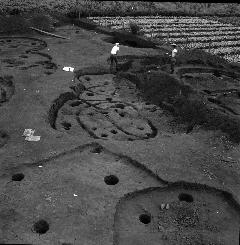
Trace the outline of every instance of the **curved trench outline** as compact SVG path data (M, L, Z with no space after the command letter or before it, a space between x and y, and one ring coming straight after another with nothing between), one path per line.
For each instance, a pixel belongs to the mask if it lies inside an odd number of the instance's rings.
M186 73L194 73L194 70L197 70L197 72L201 73L201 70L203 74L205 70L206 71L214 75L214 74L212 73L217 72L221 75L219 76L224 75L230 77L233 79L233 77L237 76L238 73L236 72L230 72L226 70L214 68L205 67L207 68L201 67L194 67L184 68L179 67L177 71L177 75L181 77L182 76ZM224 113L227 111L234 115L238 116L239 114L229 107L223 104L222 103L220 100L213 98L209 97L206 99L210 102L215 104L221 108L218 109L222 108L226 110ZM204 92L210 96L214 95L215 93L219 94L223 94L229 92L233 92L240 93L240 89L235 89L217 90L212 91L204 89L201 91Z
M104 147L100 144L96 142L93 142L88 144L78 146L66 151L61 152L54 155L38 161L36 162L24 163L19 166L12 168L12 167L4 169L4 171L10 171L9 175L15 171L16 172L25 168L31 168L35 167L39 165L43 165L53 160L55 160L66 155L71 154L77 152L82 152L89 148L99 148L107 154L113 155L118 157L122 159L125 163L129 164L146 172L151 176L157 180L163 186L157 187L151 187L136 191L130 192L121 197L117 203L115 208L113 228L113 245L118 245L118 237L116 233L116 226L117 212L121 204L127 200L139 195L152 191L161 189L162 191L176 188L180 188L192 190L196 190L200 191L203 190L206 192L217 192L221 194L223 198L227 200L228 205L232 206L240 215L240 206L233 194L226 190L221 189L204 184L194 183L183 181L170 182L162 179L159 175L155 173L143 164L135 160L128 156L121 153L116 153L109 150ZM5 173L0 176L1 177L5 177L8 175Z
M236 200L233 194L225 190L224 190L204 184L194 183L183 181L178 181L176 182L168 182L166 186L160 187L151 187L140 190L139 190L125 194L124 196L120 198L116 206L115 211L114 217L113 232L113 245L119 245L119 236L116 231L116 220L118 219L117 215L122 203L123 203L128 200L138 196L142 194L145 194L149 192L157 190L166 191L177 189L177 188L187 190L191 190L204 191L210 193L219 193L225 199L229 206L230 206L234 209L240 214L240 206L238 202Z
M49 59L48 63L49 62L53 66L54 70L58 69L56 64L51 62L52 61L52 57L49 55L38 51L43 49L47 47L47 43L44 41L40 39L31 37L21 36L0 36L0 40L3 39L25 39L32 40L37 42L41 42L39 43L41 44L36 47L31 47L31 48L26 50L25 53L35 53L41 56L43 56ZM13 90L12 91L11 98L14 95L15 91L15 86L13 82L11 81L6 81L8 86L9 85L12 86ZM7 143L7 139L6 142L1 146L3 146ZM9 138L8 134L7 137Z
M100 85L93 86L86 89L82 83L79 75L77 78L79 82L74 85L70 87L73 91L80 85L84 87L76 96L76 92L66 92L62 94L52 102L52 104L49 110L48 116L48 120L50 124L51 127L56 130L56 120L58 113L60 109L67 101L75 99L92 107L100 113L101 113L101 109L97 105L93 104L92 104L86 100L82 99L79 99L80 94L84 91L88 91L88 90L92 92L90 89L93 87L100 87ZM141 137L131 134L130 134L120 127L110 118L107 115L103 114L101 114L105 117L118 129L127 135L131 135L135 137L137 137L138 138L133 140L142 140L146 139L153 138L157 135L158 131L157 129L152 123L149 119L144 118L140 115L139 114L140 118L146 120L147 124L148 124L152 131L152 133L145 137ZM98 137L82 123L79 116L81 112L77 112L75 115L75 119L82 128L82 129L86 130L89 135L95 139L99 139L99 137ZM113 105L116 103L121 103L126 104L132 106L135 110L139 110L133 105L131 103L119 102L108 101L106 100L107 103L112 103ZM105 103L105 100L100 100ZM89 74L87 75L91 75L93 74Z
M69 100L73 100L78 98L74 92L66 92L62 94L57 98L53 101L48 113L48 120L50 124L51 127L56 130L56 120L59 109Z
M158 132L156 128L149 119L143 118L140 115L140 118L146 120L152 131L152 133L145 137L142 137L132 134L129 133L122 128L116 124L116 122L111 119L108 115L102 114L100 109L95 105L92 104L87 101L82 99L78 99L78 101L80 101L92 107L98 111L112 123L117 129L121 131L127 135L133 136L138 138L133 140L142 140L146 139L153 138L157 135ZM68 93L70 92L68 92L64 94L65 99L63 99L57 98L51 108L49 112L49 121L52 128L56 129L56 125L55 125L58 112L59 109L69 100ZM84 123L80 120L80 112L75 113L75 119L82 128L83 129L87 131L90 136L96 139L102 139L97 136L90 130L86 127ZM114 104L116 102L109 102L107 103L112 103ZM134 108L135 110L134 106L130 105Z
M35 47L32 47L28 49L26 49L25 53L29 54L37 54L41 56L45 57L50 61L47 61L47 63L51 63L55 72L57 69L57 65L54 63L52 61L53 58L48 54L42 52L38 52L41 50L46 48L47 46L47 42L44 41L44 40L32 37L22 36L0 36L0 40L3 39L26 39L35 41L40 43L41 44Z
M15 85L13 81L14 80L13 76L9 75L3 75L5 76L0 76L0 86L1 88L1 84L7 89L4 89L6 93L8 98L7 98L5 102L0 102L0 107L5 104L5 103L10 101L10 99L14 96L15 92ZM2 78L2 82L1 80Z
M183 181L172 182L166 181L161 178L155 173L148 168L143 164L125 155L111 152L98 143L93 142L87 146L92 146L101 147L105 152L113 154L123 159L127 160L127 162L131 164L135 167L139 168L143 170L152 176L154 176L159 182L166 186L160 187L152 187L137 191L131 192L126 194L121 198L119 200L117 204L115 209L113 229L113 245L118 245L118 238L116 232L116 225L117 211L121 203L125 201L126 199L131 198L137 195L148 192L148 191L160 189L164 189L168 190L170 188L178 187L186 189L197 190L202 190L221 193L228 203L230 205L234 208L240 213L240 205L236 200L233 194L225 190L209 186L205 184L194 183ZM60 108L59 105L64 104L68 99L68 95L70 98L74 98L78 97L71 92L66 93L65 100L63 97L60 101L60 103L56 103L58 99L54 100L56 105L52 109ZM66 152L61 153L56 156L47 159L47 161L57 158L75 151L79 149L78 147ZM41 163L46 163L46 159L34 164L35 165ZM56 115L56 112L52 111L52 115ZM56 129L54 121L53 125ZM81 77L79 75L77 78ZM90 75L92 74L87 74Z
M133 140L142 140L146 139L153 138L157 135L158 131L157 130L149 119L143 118L140 114L139 117L141 119L146 120L152 131L153 132L149 135L145 137L142 137L132 134L129 133L121 127L117 125L115 121L111 119L108 115L104 114L101 114L105 117L119 130L126 134L126 135L130 135L138 138ZM92 131L88 130L85 126L81 121L79 116L80 114L80 112L79 111L76 115L76 119L77 121L83 129L84 129L92 136L97 139L99 139ZM101 109L97 107L97 105L92 104L85 100L81 99L78 100L92 107L101 113ZM136 107L131 105L130 103L126 103L128 105L132 106L134 109L138 111ZM107 102L110 103L115 104L115 102ZM124 104L126 102L118 102Z
M8 136L10 135L6 134L8 133L3 130L0 130L0 135L2 141L4 141L0 144L0 148L4 147L7 143L10 137Z
M176 68L176 73L180 78L183 74L188 73L212 73L216 72L220 74L221 75L223 75L231 77L231 78L236 77L236 78L240 76L240 73L236 71L229 71L225 68L226 69L213 68L215 67L195 66L194 65L192 66L188 65L184 66L185 65L177 67Z
M51 61L53 60L52 56L51 56L48 54L41 52L28 52L31 53L35 53L39 55L47 58L49 60L45 63L51 64L52 65L54 70L56 71L58 68L58 66L54 63Z
M25 36L0 36L0 40L3 39L27 39L40 42L42 44L36 47L33 47L29 49L26 50L26 53L31 52L31 50L35 50L38 51L43 49L47 47L47 43L41 39L31 37Z
M204 124L207 128L214 129L218 128L231 137L231 141L234 143L240 143L240 131L239 122L233 114L226 111L229 108L225 108L226 110L218 106L217 108L213 103L209 103L208 106L204 107L205 114L211 113L212 117L208 118ZM184 67L176 67L175 75L174 77L170 74L161 70L161 72L176 80L185 89L193 91L190 85L185 84L181 78L178 74L179 74L178 70L182 70L189 71L190 67L186 66ZM126 79L135 84L139 90L141 86L141 82L136 73L128 72L123 73L117 75L119 76L117 77ZM179 117L178 112L173 105L165 101L163 101L159 104L168 111L169 111L173 114L177 114ZM200 66L200 70L209 69L212 74L214 70L217 70L216 68L212 68ZM206 96L205 92L199 92L199 94ZM205 98L203 102L206 105L208 101ZM184 95L184 91L182 89L182 95ZM240 78L240 73L235 72L235 74L239 74ZM217 71L221 73L221 69ZM215 117L215 120L211 119ZM231 130L229 127L230 124Z

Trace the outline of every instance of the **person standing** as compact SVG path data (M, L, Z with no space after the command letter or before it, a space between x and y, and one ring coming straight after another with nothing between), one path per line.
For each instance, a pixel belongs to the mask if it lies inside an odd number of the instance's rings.
M114 47L112 48L110 58L110 62L111 62L110 66L110 70L112 70L113 66L113 63L115 63L116 68L116 72L118 69L118 65L117 54L119 51L119 43L116 43Z
M178 51L176 47L176 44L172 44L173 49L171 55L171 73L173 74L174 73L174 69L176 64L176 55Z

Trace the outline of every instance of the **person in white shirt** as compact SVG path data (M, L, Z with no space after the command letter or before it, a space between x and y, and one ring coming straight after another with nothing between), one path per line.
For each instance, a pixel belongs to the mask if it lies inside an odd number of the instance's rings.
M176 44L172 44L173 49L171 55L171 73L175 72L174 71L174 68L176 64L176 55L178 51L176 47Z
M110 58L110 62L111 62L110 66L110 70L112 69L113 65L114 61L115 62L116 68L116 72L118 69L118 63L117 56L117 52L119 52L119 43L116 43L114 47L112 48Z

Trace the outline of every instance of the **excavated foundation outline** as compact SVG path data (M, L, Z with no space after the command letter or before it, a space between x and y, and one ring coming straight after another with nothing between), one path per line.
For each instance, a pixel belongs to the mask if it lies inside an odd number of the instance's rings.
M28 49L27 50L26 52L32 52L30 51L34 50L38 51L43 49L47 47L47 43L44 41L40 39L27 36L2 36L1 35L0 40L3 39L27 39L39 42L41 43L41 45L37 47Z
M75 99L82 103L84 103L92 107L100 113L119 130L126 134L137 138L135 139L127 139L130 140L142 140L152 138L156 136L158 132L157 130L149 119L144 118L144 119L147 123L151 129L151 134L149 134L145 137L132 134L129 133L121 127L116 124L110 117L103 113L105 110L98 107L98 105L102 102L110 103L111 104L122 103L128 105L132 107L137 111L138 111L137 107L136 107L130 103L121 102L117 101L100 100L95 100L100 102L96 104L94 104L90 103L89 101L81 98L79 98L79 94L77 95L73 92L67 92L62 94L59 97L53 101L48 114L48 118L50 125L53 129L56 129L56 121L58 113L58 112L63 105L69 100L73 100ZM99 137L86 127L84 123L81 121L80 116L80 112L75 113L75 120L77 121L81 128L85 130L89 135L95 139L99 139ZM100 85L93 85L84 90L93 93L97 95L102 93L100 93L94 92L89 89L94 88L100 87ZM81 85L80 77L79 75L77 78ZM74 86L69 87L74 91ZM116 92L116 88L115 90L112 95ZM87 75L91 75L93 74L89 74Z
M181 188L185 190L193 190L191 191L198 190L203 190L209 193L220 193L226 199L228 204L232 206L232 208L236 209L240 216L240 206L233 195L233 194L226 190L224 190L204 184L194 183L183 181L170 182L162 179L159 175L155 173L143 164L135 160L128 156L121 153L116 153L107 149L107 148L96 142L93 142L88 144L78 146L73 148L66 151L61 152L49 157L40 160L36 162L30 163L24 163L17 167L13 168L5 169L5 171L9 171L9 174L11 176L13 172L19 172L19 171L23 172L24 168L33 168L39 165L43 165L48 163L51 161L76 152L82 152L87 149L92 148L97 148L101 149L101 152L104 152L109 155L112 155L120 159L125 163L140 169L144 171L157 180L162 186L154 187L150 187L136 191L130 192L119 198L119 199L115 207L113 229L113 245L118 245L118 236L116 232L116 222L118 210L121 204L127 200L142 194L148 193L150 191L159 190L159 189L167 191L176 188ZM4 173L2 176L6 177L8 174Z
M28 48L25 52L27 54L37 54L41 56L45 57L49 60L44 63L47 64L51 65L54 72L57 70L57 65L54 63L50 61L52 61L52 57L49 55L45 53L39 51L47 47L47 43L41 39L25 36L1 36L0 39L23 39L32 40L40 43L41 44L35 47ZM30 65L29 69L31 67Z
M25 163L21 164L21 166L13 168L5 169L5 171L16 171L24 168L33 167L40 165L46 164L51 161L72 153L82 151L90 147L100 147L108 154L112 154L120 158L135 167L143 170L158 180L164 187L152 187L137 191L125 194L124 196L120 198L115 208L114 220L113 231L113 245L117 245L118 244L117 240L115 227L115 223L117 212L117 210L121 203L128 199L140 194L145 193L151 190L164 189L168 190L169 188L176 187L181 187L193 189L207 190L213 192L220 192L238 211L240 214L240 206L234 197L230 192L206 185L196 183L192 183L183 181L173 182L166 181L161 178L155 173L143 164L123 154L119 153L115 153L107 149L97 142L93 142L88 144L78 146L66 151L61 152L49 157L40 160L36 162L30 163ZM50 124L52 128L56 129L55 121L57 114L58 110L69 100L79 99L78 98L75 93L71 92L62 93L58 98L54 100L49 111L49 116L48 116Z
M25 52L25 53L36 54L47 58L49 60L45 62L45 63L52 66L51 70L52 68L55 72L57 70L57 66L56 64L51 62L52 61L52 57L50 55L40 52L39 51L47 47L47 43L44 41L40 39L31 37L23 36L2 36L1 35L0 40L4 39L8 40L15 39L13 40L20 39L25 39L35 41L40 43L40 45L32 48L32 47L27 49ZM1 88L2 87L6 87L5 89L4 88L2 89L5 90L6 99L6 101L0 102L0 106L6 102L8 102L14 94L15 92L15 86L11 79L10 81L8 78L8 77L13 78L12 76L5 75L3 78L3 80L5 76L7 78L1 82L0 80L0 84L1 84L2 82L3 86L0 85ZM5 145L7 141L8 140L5 140L3 145Z
M167 72L161 69L161 65L159 71L170 78L176 80L183 89L187 91L190 89L195 96L200 95L202 99L201 102L202 113L203 120L196 118L190 120L196 120L195 124L203 125L204 123L204 128L215 129L220 129L224 133L226 133L234 144L240 142L240 129L238 120L239 114L235 115L237 113L227 106L222 104L220 105L212 102L208 102L207 97L210 97L210 92L203 89L202 91L197 91L193 90L190 84L185 83L182 79L182 74L191 72L200 73L211 73L218 72L220 77L220 74L230 77L232 79L236 79L240 77L240 73L236 71L232 70L221 70L213 67L211 68L205 66L199 65L198 66L192 65L183 65L176 67L173 76ZM179 99L176 95L176 100L169 102L165 101L165 99L155 102L160 104L161 107L172 114L185 123L189 122L190 118L187 118L188 113L192 113L192 108L199 106L200 101L196 101L197 103L193 103L192 99L187 97L188 91L186 94L182 94L182 98ZM124 78L128 80L137 86L141 90L142 87L145 88L144 83L134 72L129 71L127 72L119 73L118 79ZM239 97L240 92L240 88L236 92ZM151 100L148 96L146 100ZM207 115L211 113L211 117ZM141 78L145 79L144 77Z
M225 199L229 206L230 206L238 212L240 217L240 205L236 200L234 196L230 192L214 187L204 184L185 182L187 181L178 181L176 182L168 182L167 186L159 187L151 187L140 190L139 190L125 194L124 196L120 198L115 208L114 220L113 231L113 245L119 245L119 237L116 230L116 220L118 219L117 215L122 203L126 202L126 201L142 194L144 194L155 190L168 191L174 190L176 188L187 190L195 191L196 190L200 191L204 190L204 192L213 193L220 193L223 198Z
M182 76L186 73L194 73L194 71L197 72L201 73L202 70L202 74L203 73L207 72L212 74L215 72L217 72L221 75L219 76L224 75L229 77L236 76L237 72L229 72L225 70L222 70L214 68L204 67L206 68L199 66L201 67L196 67L190 68L188 69L179 67L177 71L178 76ZM219 95L223 95L227 93L236 93L240 94L240 88L238 89L234 89L218 90L214 90L212 91L204 89L201 91L208 95L211 96ZM226 110L230 113L237 116L240 115L227 106L223 104L222 103L220 100L214 98L208 97L207 96L207 100L212 103L213 103L222 108Z
M33 163L24 163L19 167L14 169L21 169L24 167L33 167L39 165L46 164L52 160L57 159L68 154L73 153L77 151L83 151L89 147L99 147L103 148L105 152L110 153L116 155L122 159L128 160L125 162L132 164L134 167L143 169L145 171L149 174L155 177L160 182L167 186L163 187L152 187L137 191L132 192L127 194L120 198L118 203L116 207L117 212L117 208L121 203L127 199L139 194L148 192L150 190L155 190L160 188L163 189L168 189L175 186L179 187L180 186L192 188L197 188L207 190L205 189L215 192L215 191L220 192L225 196L227 200L229 200L236 209L240 212L240 206L231 193L218 189L214 187L209 187L208 185L204 185L195 183L191 183L182 181L176 182L169 182L162 179L156 174L149 169L143 164L125 155L121 154L114 153L101 146L99 143L94 142L88 144L75 147L67 151L64 151L52 156ZM56 99L54 102L55 105L52 105L50 111L52 108L51 116L48 118L56 116L54 111L58 106L60 109L59 104L65 103L65 102L70 99L64 100L69 97L75 99L78 97L72 92L65 92L66 98L63 98L60 102ZM113 245L118 245L116 240L115 236L113 240ZM50 122L51 126L56 129L54 120L54 123ZM37 39L26 37L30 39L36 40ZM114 230L115 228L115 221L114 223ZM9 36L4 38L10 38ZM30 54L33 51L29 51ZM10 170L13 171L12 167ZM24 38L23 36L19 38ZM115 217L116 213L115 211ZM5 37L0 37L3 38Z
M138 140L142 140L155 137L157 134L157 130L151 122L150 120L144 118L144 120L146 120L152 131L152 133L147 137L138 137L137 141ZM78 122L83 129L87 130L88 133L94 137L94 138L98 139L98 137L93 133L89 130L88 131L87 129L81 121L78 113L77 115L76 113L76 118ZM122 131L123 132L127 135L130 135L130 134L121 127L116 124L110 117L104 114L103 114L117 129ZM96 106L96 105L89 103L88 102L88 101L81 99L78 100L81 101L89 105L95 109L98 110L101 109ZM138 109L136 107L131 105L130 103L125 103L124 101L124 104L127 104L131 106L136 110ZM111 101L107 103L111 103L113 104L116 102ZM136 135L132 134L131 135L137 137ZM123 103L122 101L121 103Z

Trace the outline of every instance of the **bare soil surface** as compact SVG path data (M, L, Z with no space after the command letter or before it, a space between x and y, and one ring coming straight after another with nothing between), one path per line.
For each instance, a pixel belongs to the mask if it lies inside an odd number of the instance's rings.
M194 65L188 66L178 65L174 74L168 74L169 65L164 66L165 54L164 50L120 46L120 69L116 74L111 74L107 61L112 45L106 41L107 35L68 25L56 28L55 34L61 35L71 38L66 40L45 36L0 36L0 58L1 64L0 93L0 152L1 156L0 201L0 244L88 244L151 245L156 244L177 245L181 244L230 245L239 244L240 208L238 202L240 197L239 162L240 156L239 145L224 128L211 128L195 120L178 120L176 113L171 113L171 108L179 108L172 98L181 91L191 97L197 98L197 92L215 106L218 113L220 107L227 116L226 122L238 121L239 109L239 80L238 73L221 72L220 76L216 72L216 67L211 67ZM21 135L26 128L35 129L35 135L42 136L39 142L29 142ZM75 67L76 73L63 71L64 66Z

